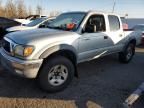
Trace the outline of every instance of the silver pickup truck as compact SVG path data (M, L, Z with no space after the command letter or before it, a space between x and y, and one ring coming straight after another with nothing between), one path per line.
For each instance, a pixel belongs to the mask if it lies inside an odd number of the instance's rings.
M77 68L77 64L81 62L87 61L101 57L107 55L114 53L118 53L120 62L124 63L128 63L132 59L135 52L135 45L140 43L141 37L141 33L139 32L127 31L123 31L122 23L119 16L114 14L94 11L90 11L88 12L72 12L64 13L60 15L46 28L42 28L31 30L22 31L10 33L5 36L3 40L3 44L0 50L1 58L1 64L7 69L13 73L23 76L27 78L36 78L38 81L41 88L49 92L56 92L62 90L67 87L72 80L74 76L78 76Z

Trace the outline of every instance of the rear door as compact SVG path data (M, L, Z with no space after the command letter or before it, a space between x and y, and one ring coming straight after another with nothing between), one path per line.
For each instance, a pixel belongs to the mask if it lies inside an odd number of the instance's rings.
M111 38L112 42L112 46L110 50L108 51L112 52L116 52L120 51L123 47L126 40L126 38L123 31L122 24L120 18L114 15L108 15L109 29L108 36Z

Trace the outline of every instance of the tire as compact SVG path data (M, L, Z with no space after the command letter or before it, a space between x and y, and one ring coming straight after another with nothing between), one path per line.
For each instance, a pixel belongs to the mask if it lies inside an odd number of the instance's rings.
M62 90L66 88L72 80L74 76L74 66L70 60L62 56L57 56L53 57L45 61L43 66L40 71L38 78L38 82L41 88L46 91L49 92L57 92Z
M135 53L135 44L133 43L129 43L125 49L124 51L119 53L119 61L122 63L129 63L132 59Z

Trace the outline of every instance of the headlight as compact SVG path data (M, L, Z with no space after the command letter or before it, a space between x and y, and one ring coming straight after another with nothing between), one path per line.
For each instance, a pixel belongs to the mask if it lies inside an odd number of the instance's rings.
M33 53L34 49L34 47L32 46L28 46L18 45L14 47L14 55L17 56L25 57L29 56Z

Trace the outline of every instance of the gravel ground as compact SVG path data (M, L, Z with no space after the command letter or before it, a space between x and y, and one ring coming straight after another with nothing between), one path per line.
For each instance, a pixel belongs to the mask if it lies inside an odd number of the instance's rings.
M0 73L0 107L3 108L123 108L122 104L127 97L144 81L144 74L143 70L144 62L144 49L142 48L137 48L135 57L134 58L129 64L122 64L118 62L117 55L113 55L102 58L88 62L83 63L78 65L79 79L75 78L69 87L62 92L50 94L43 91L38 88L36 83L35 80L32 80L26 79L12 75L7 73L7 71L1 68ZM142 108L143 105L144 107L144 99L139 99L135 105L135 108Z

